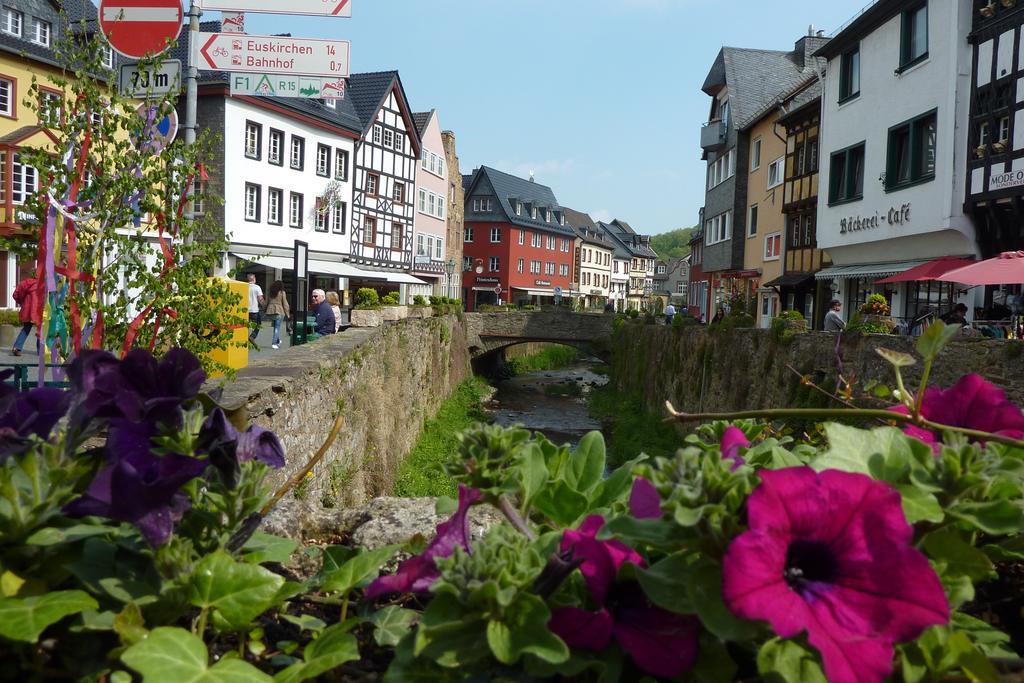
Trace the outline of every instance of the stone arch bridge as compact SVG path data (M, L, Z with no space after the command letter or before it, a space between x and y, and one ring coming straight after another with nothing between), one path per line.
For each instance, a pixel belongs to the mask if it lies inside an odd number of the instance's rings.
M547 342L572 346L608 362L614 315L599 313L579 313L555 309L544 311L502 312L490 313L466 313L467 337L471 354L476 360L494 356L506 348L525 342Z

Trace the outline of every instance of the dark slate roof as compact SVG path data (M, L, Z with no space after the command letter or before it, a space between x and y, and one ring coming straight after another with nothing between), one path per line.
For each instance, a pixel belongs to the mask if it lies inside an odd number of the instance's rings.
M620 226L624 232L634 235L637 234L632 228L629 224L624 221L617 219L613 219L612 224L615 225Z
M592 231L597 229L596 224L588 214L571 209L567 207L562 207L566 218L566 222L576 229L586 229Z
M834 33L831 40L816 51L816 56L832 58L840 54L853 45L862 37L868 34L903 9L907 4L906 0L878 0L867 5L856 15Z
M626 223L620 220L616 219L608 224L601 224L607 226L607 231L617 240L622 243L625 249L632 255L647 258L657 258L657 254L649 245L643 242L644 236L639 235Z
M475 174L468 190L465 194L465 201L468 208L475 188L481 178L486 178L493 188L500 207L508 222L522 227L537 228L559 233L569 236L576 236L569 225L559 225L555 213L562 210L551 188L545 185L520 178L486 166L482 166ZM530 212L524 209L521 215L516 215L511 203L513 199L540 209L549 208L549 220L545 222L539 212L537 220L530 217ZM470 220L469 215L471 211L467 208L465 220Z
M23 21L21 38L0 31L0 50L59 67L62 66L55 51L56 44L63 38L69 22L75 23L82 22L81 26L87 35L98 31L97 19L98 15L96 7L90 0L63 0L59 2L52 0L43 0L42 5L49 5L51 12L38 18L48 21L52 24L51 37L51 45L46 47L33 43L28 39L31 26L31 12L26 12ZM115 66L125 60L115 52ZM66 20L60 13L61 5L66 10ZM16 2L15 8L21 9ZM79 32L76 27L73 32Z
M779 118L780 124L809 106L820 106L820 100L822 93L822 83L815 77L807 86L793 93L788 94L788 99L784 102L785 114Z
M613 245L614 258L621 259L631 259L633 255L626 246L616 234L618 232L616 228L604 222L598 221L597 224L598 228L607 236L609 241Z
M728 86L731 112L737 127L741 129L767 105L777 100L779 94L790 90L806 78L803 62L803 54L797 55L793 52L742 48L722 47L701 89L712 96L723 86Z
M377 112L386 97L398 75L397 71L389 71L371 72L359 74L353 74L348 81L348 88L346 92L346 99L350 99L364 127L368 127L372 123Z
M364 127L346 91L346 98L335 101L335 108L330 108L320 99L253 96L299 114L310 116L341 127L352 132L362 134ZM171 58L182 60L183 65L187 63L188 45L188 29L187 24L179 35L178 41L172 49ZM222 84L229 86L229 74L225 72L216 72L199 70L200 83L206 85ZM201 22L200 27L201 32L220 32L221 24L218 20L209 22Z
M429 112L418 112L412 114L413 121L418 133L422 139L430 119L434 112L434 109Z

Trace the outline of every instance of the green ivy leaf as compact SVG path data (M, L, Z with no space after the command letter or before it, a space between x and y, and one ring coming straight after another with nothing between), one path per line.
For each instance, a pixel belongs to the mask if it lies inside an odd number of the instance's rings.
M273 679L252 665L237 658L223 658L212 666L208 666L208 650L201 639L182 628L161 627L151 631L146 639L128 648L121 656L121 660L128 666L141 674L144 682L153 683L164 683L168 681L195 683L271 683Z
M758 670L766 683L790 683L798 681L802 683L828 683L816 656L812 652L795 641L773 638L764 644L758 652L757 661Z
M875 349L876 353L896 368L907 367L914 365L917 361L914 357L909 354L885 348L880 347Z
M12 640L34 643L46 628L68 616L87 610L98 608L98 603L84 591L73 590L53 592L33 597L0 599L0 636Z
M245 544L241 550L241 559L246 562L257 564L272 562L283 564L289 561L298 544L293 540L257 531Z
M187 584L189 602L196 607L216 609L229 627L234 630L242 630L256 617L275 605L275 599L284 582L284 578L260 566L239 562L221 549L207 556L197 564Z
M370 620L375 627L374 638L378 645L385 647L395 647L410 631L413 624L419 615L415 611L402 608L396 605L388 605L374 613Z
M132 646L145 638L149 632L145 627L145 622L139 606L133 603L129 603L113 619L112 628L118 635L123 646Z
M929 533L924 540L924 548L927 554L933 559L944 563L947 573L953 575L964 575L976 583L991 579L996 577L995 568L990 559L979 549L965 542L957 531L947 529Z
M585 494L592 490L602 479L605 473L606 457L606 448L603 435L598 431L591 431L583 437L570 457L565 474L565 481L576 490Z
M870 430L861 429L835 423L828 423L823 426L829 443L829 449L821 456L811 463L815 470L835 469L843 471L871 475L871 456L878 454L882 456L887 464L892 458L899 458L899 462L908 462L914 454L908 438L898 429L891 427L882 427Z
M327 624L322 620L309 614L291 615L287 614L283 614L280 618L296 626L303 631L310 631L314 633L318 633L322 631L326 628Z
M46 547L63 543L72 543L93 536L105 534L111 531L110 527L87 524L78 524L64 528L46 527L34 533L25 540L26 544Z
M955 327L946 325L940 321L936 322L928 326L918 339L916 345L917 350L924 359L926 363L933 361L941 350L955 337L959 330Z
M696 610L686 588L691 581L694 568L695 558L692 553L681 552L669 556L655 563L650 568L637 571L637 579L648 598L655 604L670 611L683 614L691 614Z
M567 661L569 657L569 650L565 643L547 628L547 624L551 617L551 613L542 599L532 594L524 593L502 613L502 620L491 618L487 624L487 642L496 659L503 664L513 664L519 661L523 654L529 653L551 664L557 664Z
M960 503L947 510L947 514L969 524L977 529L993 535L1012 535L1024 530L1024 514L1019 507L1007 500L970 503Z
M276 674L273 680L276 683L296 683L317 677L347 662L359 659L358 640L348 631L351 627L347 622L328 627L314 640L307 645L303 654L303 661L294 664Z
M336 592L345 595L365 580L376 574L382 565L390 559L399 549L401 545L390 545L375 550L362 552L348 560L338 568L324 576L321 583L321 589L325 592Z
M690 599L706 629L724 641L743 641L755 637L758 629L754 623L738 619L727 607L722 598L722 572L719 566L707 562L693 569L691 582L687 586Z
M903 511L909 524L914 524L921 521L940 523L944 518L944 514L935 496L912 485L897 485L897 489L901 494Z

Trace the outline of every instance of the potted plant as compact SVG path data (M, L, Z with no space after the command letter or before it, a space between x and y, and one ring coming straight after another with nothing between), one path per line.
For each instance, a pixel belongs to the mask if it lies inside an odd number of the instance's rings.
M355 294L355 306L350 313L350 322L353 327L379 327L383 320L380 298L376 290L369 288L360 288Z
M400 304L400 295L398 291L393 291L386 294L381 300L382 308L382 317L384 321L395 321L403 319L408 316L408 311L407 307Z
M890 317L891 309L885 297L881 294L873 294L868 297L867 301L859 306L858 311L860 315L862 332L889 334L896 326L896 321Z

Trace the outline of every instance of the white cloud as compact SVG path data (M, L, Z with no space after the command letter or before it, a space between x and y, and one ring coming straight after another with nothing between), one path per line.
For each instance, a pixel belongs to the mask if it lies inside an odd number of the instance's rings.
M589 212L590 217L595 221L607 223L613 219L613 215L609 210L605 209L600 209L598 210Z

